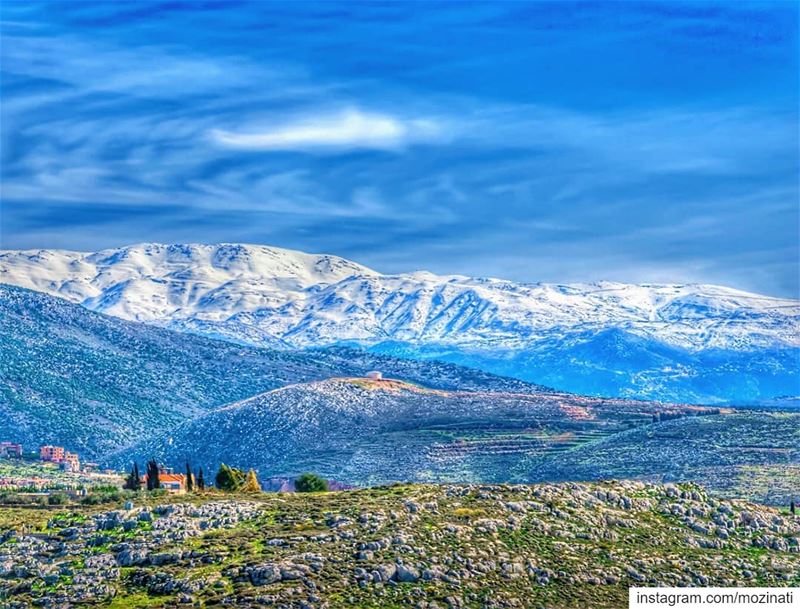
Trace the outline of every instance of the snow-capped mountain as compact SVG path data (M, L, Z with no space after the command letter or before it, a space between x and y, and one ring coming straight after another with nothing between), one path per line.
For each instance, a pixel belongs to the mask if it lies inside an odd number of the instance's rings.
M520 348L550 336L616 328L690 350L721 348L738 350L777 345L800 346L800 303L709 285L629 285L609 282L566 285L517 283L496 279L436 275L424 272L388 276L341 258L252 245L173 245L147 244L89 253L53 250L0 252L0 281L66 298L90 309L127 319L222 335L252 343L284 342L295 347L316 346L344 341L390 341Z
M713 285L630 285L608 282L566 285L517 283L499 279L436 275L426 272L385 275L345 259L262 246L234 244L202 245L145 244L90 253L49 250L0 252L0 281L60 296L94 310L119 317L260 346L308 347L347 343L405 356L448 360L566 389L591 393L706 401L764 398L797 393L797 357L800 347L800 301L767 297ZM688 392L669 390L670 383L694 383ZM724 390L733 380L736 390Z

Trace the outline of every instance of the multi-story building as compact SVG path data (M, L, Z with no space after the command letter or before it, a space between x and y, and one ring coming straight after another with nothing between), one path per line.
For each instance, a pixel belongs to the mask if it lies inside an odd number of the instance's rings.
M40 447L40 460L59 464L62 469L69 471L80 471L80 462L78 454L66 450L62 447L58 446L45 445Z
M64 456L59 462L62 468L66 470L75 472L80 471L80 463L78 455L76 453L65 451Z
M57 446L45 445L40 447L40 459L44 461L60 462L64 459L65 451L64 447Z
M0 457L21 457L23 452L22 445L12 442L4 441L0 443Z

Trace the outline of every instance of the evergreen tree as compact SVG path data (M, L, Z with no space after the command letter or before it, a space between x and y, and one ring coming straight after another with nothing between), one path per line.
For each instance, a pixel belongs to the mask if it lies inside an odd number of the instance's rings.
M790 503L790 511L792 515L796 515L797 508L796 507L795 501L792 499Z
M200 491L204 491L205 489L205 484L203 471L202 467L200 467L198 472L197 479L197 490Z
M187 460L186 467L186 492L193 492L193 477L191 468L189 463Z
M328 490L328 483L324 478L312 473L304 473L295 480L295 490L298 492L323 492Z
M216 486L220 489L226 491L235 491L240 489L245 480L245 473L241 470L225 465L227 464L222 463L216 475L215 480Z
M151 459L147 465L147 471L146 475L147 483L147 490L150 491L160 488L159 471L159 467L155 459Z
M262 490L254 470L250 469L247 474L244 482L240 490L247 493L256 493Z
M138 466L135 461L130 472L126 478L123 488L127 490L138 491L141 487L141 483L138 470Z

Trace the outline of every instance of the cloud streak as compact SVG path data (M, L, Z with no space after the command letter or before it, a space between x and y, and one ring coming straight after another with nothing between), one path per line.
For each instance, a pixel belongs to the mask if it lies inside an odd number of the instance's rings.
M407 119L382 113L366 112L356 108L350 108L334 113L297 117L290 121L249 132L235 132L219 129L211 130L210 135L216 143L224 147L248 150L274 150L278 151L331 149L335 150L350 149L395 150L415 143L430 142L440 137L442 133L441 126L434 120L423 118Z

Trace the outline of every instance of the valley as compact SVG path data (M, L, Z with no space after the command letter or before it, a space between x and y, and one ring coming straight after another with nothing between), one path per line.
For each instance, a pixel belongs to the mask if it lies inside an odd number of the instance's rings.
M581 396L444 362L407 359L346 347L293 350L250 347L108 316L45 294L11 286L0 286L0 371L4 438L34 449L49 442L79 453L81 458L125 470L152 457L180 472L187 462L211 472L222 462L245 469L253 468L262 479L289 480L307 470L343 484L361 487L399 482L440 483L520 483L574 480L631 479L701 483L718 496L747 498L762 503L785 506L797 490L799 415L792 411L750 410L643 400ZM382 379L366 378L368 371L381 371Z

